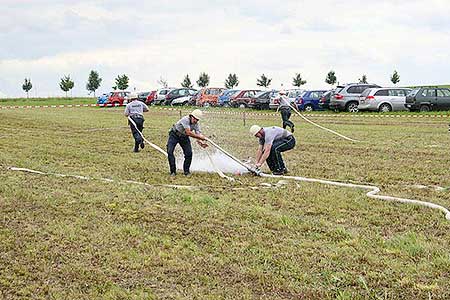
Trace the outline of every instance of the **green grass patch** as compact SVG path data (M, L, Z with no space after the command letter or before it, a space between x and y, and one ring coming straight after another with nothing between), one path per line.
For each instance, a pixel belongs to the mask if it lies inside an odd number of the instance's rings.
M240 183L228 183L215 174L195 173L191 176L170 177L166 159L148 146L140 153L132 153L133 141L121 108L67 108L69 109L0 110L0 282L0 298L9 299L420 299L448 299L450 274L450 225L441 212L422 207L368 199L364 191L302 182L292 182L277 188L249 189L264 183L275 185L278 181L248 175L236 176ZM311 120L363 142L349 143L304 122L295 116L297 147L283 155L292 175L379 185L383 194L430 201L450 208L450 190L435 188L450 186L448 118L357 118L344 114L340 117L312 116ZM242 159L255 155L257 140L248 136L248 127L255 123L264 126L281 124L279 115L247 115L245 127L242 114L208 114L209 108L202 123L203 131L220 145ZM146 116L144 135L164 149L169 127L179 119L179 110L167 111L153 108ZM8 171L10 165L48 172L114 179L115 183ZM195 191L166 188L160 184L196 185L201 187ZM118 183L124 179L150 183L153 187ZM194 156L203 150L194 145Z

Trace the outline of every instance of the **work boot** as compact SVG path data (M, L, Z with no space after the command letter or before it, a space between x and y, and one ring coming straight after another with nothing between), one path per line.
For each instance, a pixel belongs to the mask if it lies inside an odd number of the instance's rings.
M280 170L282 171L275 171L271 173L274 175L278 175L276 176L284 175L284 170Z
M184 175L187 177L191 176L191 173L189 172L184 172Z

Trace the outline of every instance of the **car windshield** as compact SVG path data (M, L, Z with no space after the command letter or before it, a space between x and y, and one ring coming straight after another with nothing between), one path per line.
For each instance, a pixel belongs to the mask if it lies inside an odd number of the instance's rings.
M416 88L414 89L407 94L407 96L415 96L418 92L420 89L421 88Z
M260 91L262 92L258 92L252 97L257 98L266 93L269 93L266 91Z
M294 98L298 96L304 92L305 91L299 90L293 90L295 91L290 91L288 95L289 98Z

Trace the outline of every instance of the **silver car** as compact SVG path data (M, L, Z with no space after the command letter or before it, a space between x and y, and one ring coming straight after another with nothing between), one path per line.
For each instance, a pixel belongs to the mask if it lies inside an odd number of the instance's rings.
M162 105L166 99L166 95L171 91L175 89L176 88L164 88L157 90L157 91L155 95L153 103L156 105Z
M330 99L330 103L329 105L330 109L337 111L345 111L354 113L358 112L359 98L362 93L367 89L372 88L380 88L382 87L374 84L351 83L353 84L349 84L342 86L337 86L333 94Z
M404 111L407 109L405 107L406 95L412 90L408 88L394 88L373 88L365 90L360 96L358 109L363 110L384 112L397 111Z

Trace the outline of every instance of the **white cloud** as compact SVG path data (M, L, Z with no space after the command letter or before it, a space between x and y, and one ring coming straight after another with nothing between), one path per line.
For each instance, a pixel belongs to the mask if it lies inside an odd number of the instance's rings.
M4 80L0 88L12 95L20 95L23 78L31 77L39 95L45 96L63 93L58 88L59 78L68 73L75 79L74 95L86 95L85 84L90 69L98 70L103 78L103 91L107 91L118 74L129 74L131 86L141 90L154 89L160 76L168 79L170 86L178 85L187 73L194 82L202 71L211 75L211 85L222 86L228 73L237 73L242 87L254 88L257 78L263 73L272 78L274 87L289 86L295 73L301 72L309 88L325 88L324 78L329 69L334 69L341 83L355 81L365 73L371 82L389 86L389 77L395 68L400 72L401 84L448 83L444 70L449 70L450 26L446 13L450 5L445 1L383 1L319 1L285 1L281 4L274 1L219 1L214 3L205 1L185 2L153 2L143 4L138 2L92 2L60 3L41 7L39 11L22 7L18 4L9 9L7 18L0 20L0 28L11 28L6 33L0 34L0 41L8 53L0 53L0 78ZM15 22L19 14L26 17L23 22ZM33 42L24 48L22 40Z

